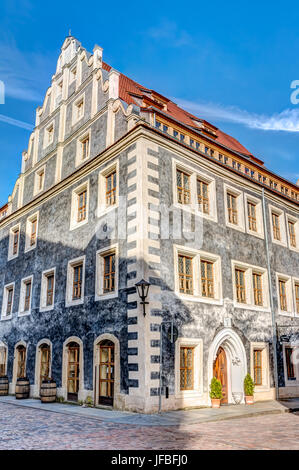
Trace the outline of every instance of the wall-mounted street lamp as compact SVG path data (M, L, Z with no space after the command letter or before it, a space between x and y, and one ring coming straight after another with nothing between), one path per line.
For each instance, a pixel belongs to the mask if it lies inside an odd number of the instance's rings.
M148 295L149 288L151 284L143 279L142 280L135 284L135 285L137 288L138 294L141 300L140 304L144 305L143 306L143 315L146 316L145 305L148 304L150 303L145 301Z

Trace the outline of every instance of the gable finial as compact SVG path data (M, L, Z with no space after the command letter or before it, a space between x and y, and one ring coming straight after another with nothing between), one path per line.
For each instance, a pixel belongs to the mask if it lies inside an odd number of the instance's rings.
M71 36L71 29L69 29L69 36Z

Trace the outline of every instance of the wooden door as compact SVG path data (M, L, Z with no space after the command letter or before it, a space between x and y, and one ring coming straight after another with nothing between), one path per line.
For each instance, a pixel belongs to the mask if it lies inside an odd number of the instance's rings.
M40 365L40 384L41 386L43 380L48 379L50 374L50 347L47 345L42 345L40 351L41 362Z
M24 378L25 376L26 357L26 350L24 346L20 346L17 350L17 378Z
M114 391L114 374L115 370L114 355L114 344L110 341L104 341L100 344L99 351L99 357L100 361L99 366L99 404L109 405L111 406L113 405Z
M78 401L79 381L79 376L80 372L79 367L79 360L80 348L78 344L72 343L68 348L68 366L67 389L67 397L69 401Z
M215 361L214 362L213 375L221 382L222 386L223 399L221 400L221 404L229 403L228 402L227 381L227 363L226 354L223 348L220 347L217 353L217 356Z

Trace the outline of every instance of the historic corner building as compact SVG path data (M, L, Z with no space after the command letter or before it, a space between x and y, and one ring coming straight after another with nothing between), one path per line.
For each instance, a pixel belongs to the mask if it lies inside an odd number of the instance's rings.
M209 404L209 382L215 374L223 384L224 403L232 403L243 389L243 377L249 371L256 382L255 400L270 400L278 392L280 397L299 396L299 358L295 356L299 332L299 187L270 171L236 140L211 124L185 111L164 96L133 81L102 61L102 48L96 46L90 55L74 37L66 37L42 107L37 108L35 128L29 139L28 149L22 153L22 169L7 204L0 209L0 373L8 376L12 395L18 377L28 376L33 397L38 397L42 378L50 375L57 381L58 395L69 401L92 399L95 404L144 412L157 412L161 397L163 410ZM150 283L146 304L142 306L135 284L143 278ZM168 332L171 320L178 331L177 341L170 343Z

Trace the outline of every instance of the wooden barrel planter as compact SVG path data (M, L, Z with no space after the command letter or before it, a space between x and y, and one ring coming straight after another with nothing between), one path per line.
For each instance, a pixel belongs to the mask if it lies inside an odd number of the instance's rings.
M56 401L56 395L57 389L56 382L52 379L45 379L47 380L43 380L41 386L40 390L40 394L41 402L44 403L51 403Z
M23 377L25 378L18 378L16 383L15 394L16 399L25 399L29 398L30 392L30 383L27 377Z
M8 395L9 387L9 383L8 378L7 376L3 376L1 377L0 378L0 396L4 396Z

